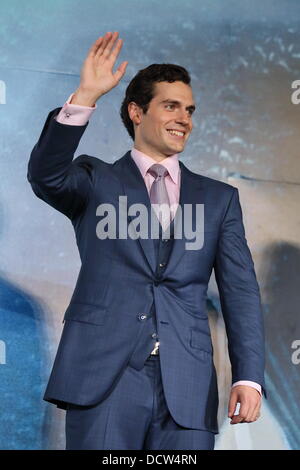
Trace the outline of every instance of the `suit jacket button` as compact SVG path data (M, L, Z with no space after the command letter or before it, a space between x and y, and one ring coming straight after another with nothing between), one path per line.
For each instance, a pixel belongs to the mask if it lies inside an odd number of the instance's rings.
M147 317L147 315L143 313L142 313L138 315L139 320L144 321Z

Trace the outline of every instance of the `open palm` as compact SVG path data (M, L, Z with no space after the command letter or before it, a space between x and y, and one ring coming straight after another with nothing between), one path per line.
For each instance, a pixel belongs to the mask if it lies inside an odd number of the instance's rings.
M118 32L107 32L104 37L99 37L91 47L81 69L80 88L85 93L93 96L96 100L101 96L109 91L117 85L125 73L128 61L123 61L114 73L113 71L114 65L122 47L123 39L118 39Z

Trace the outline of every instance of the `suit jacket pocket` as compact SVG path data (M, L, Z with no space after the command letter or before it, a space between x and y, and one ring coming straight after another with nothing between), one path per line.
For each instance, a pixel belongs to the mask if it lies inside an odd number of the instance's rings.
M201 350L203 353L204 358L206 355L211 356L213 352L212 346L211 339L210 335L197 328L191 328L191 330L190 343L191 347Z
M65 313L64 317L63 322L66 320L70 320L97 325L103 325L105 321L107 313L107 309L101 306L92 304L82 303L75 303L71 302Z

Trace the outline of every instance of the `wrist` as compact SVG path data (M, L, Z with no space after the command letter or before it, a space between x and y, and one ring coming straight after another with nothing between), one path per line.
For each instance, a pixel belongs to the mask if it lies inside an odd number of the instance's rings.
M96 103L96 101L100 98L94 96L90 93L83 90L77 89L74 94L70 102L70 104L74 104L83 106L94 107Z

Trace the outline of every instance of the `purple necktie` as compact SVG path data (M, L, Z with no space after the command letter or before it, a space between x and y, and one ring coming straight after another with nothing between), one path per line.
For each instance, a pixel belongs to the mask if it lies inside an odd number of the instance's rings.
M163 230L166 230L171 220L170 207L170 203L166 187L165 181L165 177L169 172L163 165L159 164L154 164L147 170L151 175L155 177L155 180L152 184L150 191L150 198L151 204L166 204L167 206L165 210L159 211L159 222L161 223ZM156 210L154 209L156 213L157 214Z

